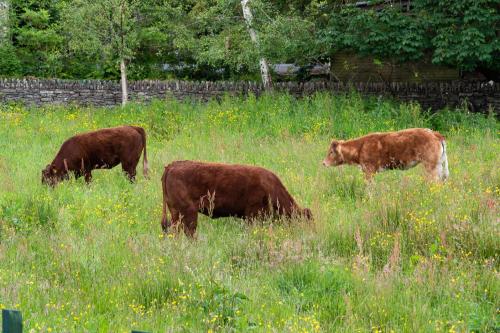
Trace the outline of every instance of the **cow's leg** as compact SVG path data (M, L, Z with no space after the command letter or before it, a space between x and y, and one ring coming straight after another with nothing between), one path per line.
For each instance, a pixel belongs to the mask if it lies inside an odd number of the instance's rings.
M182 217L176 209L173 209L169 208L169 211L171 216L171 220L169 222L166 213L163 219L162 220L162 228L165 233L169 232L170 229L173 233L177 233L179 225L180 225L182 218Z
M135 181L136 171L135 167L134 169L129 171L128 173L127 171L128 177L131 183L134 183Z
M250 206L245 209L245 218L249 224L250 223L263 216L262 209L262 205L256 205L254 206Z
M82 175L82 172L79 170L78 170L74 171L74 173L75 179L79 179Z
M196 209L190 209L190 210L186 212L185 216L183 216L182 221L183 226L185 234L189 237L194 238L195 238L195 233L197 228L197 224L198 212Z
M367 165L362 165L361 168L364 173L365 180L368 182L372 182L374 176L376 172L377 171L375 167L365 166Z
M165 209L164 211L163 209L161 223L162 231L165 233L167 233L169 228L171 225L171 221L168 220L168 217Z
M427 178L432 181L438 181L440 176L442 166L440 164L433 161L424 161L423 163L425 171L426 171Z
M135 182L136 170L136 165L133 165L129 163L122 163L122 169L132 183Z
M126 168L128 169L123 168L124 171L129 179L131 183L133 183L135 182L136 170L135 168Z
M122 169L127 175L131 183L135 181L136 172L136 168L139 161L139 158L131 161L123 161L122 164Z
M87 184L91 182L92 178L92 175L90 170L85 170L84 173L85 180Z

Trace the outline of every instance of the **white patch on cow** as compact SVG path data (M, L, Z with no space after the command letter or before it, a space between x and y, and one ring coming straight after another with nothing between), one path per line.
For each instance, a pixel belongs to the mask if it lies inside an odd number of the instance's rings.
M444 181L445 180L449 177L448 161L446 151L446 143L443 139L443 141L441 141L441 154L437 167L437 174L440 179Z
M435 170L435 174L436 174L438 178L442 180L443 178L443 167L441 163L442 162L438 162L438 164L436 166Z

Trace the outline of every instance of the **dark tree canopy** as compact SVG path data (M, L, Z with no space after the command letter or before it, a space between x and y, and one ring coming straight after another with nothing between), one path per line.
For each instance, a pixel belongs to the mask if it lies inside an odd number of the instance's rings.
M161 78L210 79L257 79L259 74L259 58L265 57L272 63L294 63L300 65L328 62L337 52L345 51L397 63L427 59L436 64L454 67L464 72L480 71L489 78L500 80L500 0L413 0L409 11L399 7L399 1L377 1L378 5L359 8L350 1L318 0L250 0L254 20L252 24L258 34L260 42L258 48L250 41L239 0L101 0L92 2L61 0L10 0L9 4L8 39L0 43L0 75L76 78L98 78L119 79L119 69L116 64L120 49L114 37L121 37L116 27L116 6L105 6L106 2L126 1L127 5L124 57L128 60L128 72L131 79ZM99 24L92 24L89 17L94 17ZM99 3L104 4L104 10L97 9Z

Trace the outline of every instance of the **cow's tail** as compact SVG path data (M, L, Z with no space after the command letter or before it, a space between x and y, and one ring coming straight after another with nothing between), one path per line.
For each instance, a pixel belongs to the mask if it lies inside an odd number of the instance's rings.
M163 199L162 197L163 202L162 213L162 217L161 224L163 232L167 232L169 227L169 224L167 216L167 190L166 185L167 171L167 167L165 167L165 170L161 179L162 185L162 189Z
M449 176L448 162L446 150L446 142L443 137L440 141L442 148L442 153L439 160L440 170L439 176L442 181L445 181Z
M143 143L143 174L145 178L148 178L148 169L149 171L148 165L146 143L146 134L145 130L141 127L134 127L139 133L141 135Z

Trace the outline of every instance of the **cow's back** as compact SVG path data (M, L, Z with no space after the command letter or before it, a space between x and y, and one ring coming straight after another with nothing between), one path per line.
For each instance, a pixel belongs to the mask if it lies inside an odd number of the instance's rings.
M142 145L142 138L140 133L131 126L120 126L122 127L99 129L101 130L78 134L66 140L62 145L56 157L60 155L65 158L69 159L73 156L77 159L94 157L99 158L110 156L126 155L127 151Z
M419 162L429 154L429 152L434 152L440 145L440 134L428 129L415 128L413 129L408 129L395 132L379 133L374 133L363 137L359 139L360 143L360 160L365 163L372 163L378 165L383 165L389 168L397 168L408 165L413 165Z
M82 145L86 147L87 151L100 155L111 154L121 154L134 147L142 145L142 138L140 133L132 126L123 126L119 127L102 129L97 131L81 134L74 137Z
M215 217L230 216L244 216L249 207L264 210L269 208L269 200L280 201L282 206L290 206L294 204L293 199L288 193L277 176L265 169L253 166L198 162L194 161L176 161L166 167L162 179L165 194L168 205L180 207L187 205L198 205L201 213L209 213ZM211 212L205 212L207 208Z

